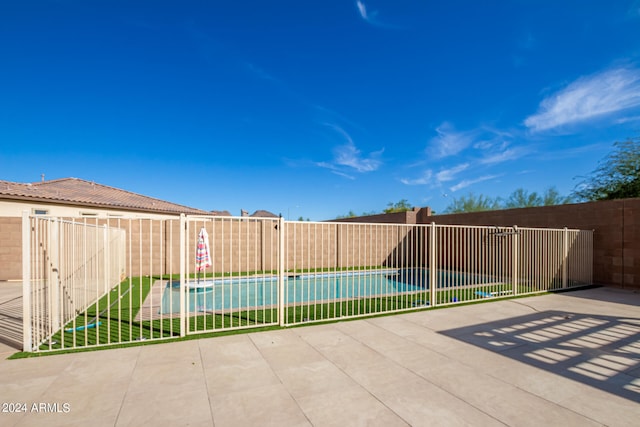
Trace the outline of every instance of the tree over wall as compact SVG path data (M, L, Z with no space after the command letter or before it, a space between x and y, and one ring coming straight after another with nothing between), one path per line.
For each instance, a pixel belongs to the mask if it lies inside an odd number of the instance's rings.
M579 184L578 188L574 193L579 199L591 201L636 197L640 197L640 137L614 143L614 150L604 158L593 172L591 177Z
M357 214L352 210L350 210L347 214L343 215L340 215L335 218L337 219L352 218L357 216Z
M555 187L549 187L545 192L542 197L542 205L545 206L559 205L564 204L573 203L577 200L573 195L563 196L559 193Z
M504 204L504 208L510 208L529 207L540 206L542 203L542 198L535 192L530 193L522 188L519 188L512 193L509 197Z
M474 212L490 210L518 208L556 205L570 203L574 201L573 196L561 196L555 187L549 187L541 196L536 192L529 193L528 191L522 188L515 189L504 202L500 197L494 198L482 195L477 196L472 193L454 199L449 206L445 209L444 213L455 213Z
M530 193L522 188L518 188L513 192L502 206L502 207L507 209L512 208L535 207L540 206L547 206L564 204L573 202L574 198L571 196L561 196L555 187L549 187L541 196L536 192Z
M391 202L387 203L387 208L382 211L383 212L375 211L364 212L360 215L357 215L352 209L345 215L340 215L335 218L338 219L352 218L358 216L370 216L384 214L400 212L405 212L413 209L412 205L408 201L407 199L403 199L395 203Z
M482 195L477 196L470 192L467 196L462 196L458 198L454 198L450 205L444 210L444 213L452 213L475 212L490 210L495 210L500 208L500 198L493 198Z
M388 203L387 207L388 208L383 211L385 214L388 213L404 212L408 211L412 209L412 207L408 201L409 200L403 199L396 203L391 203L393 202Z

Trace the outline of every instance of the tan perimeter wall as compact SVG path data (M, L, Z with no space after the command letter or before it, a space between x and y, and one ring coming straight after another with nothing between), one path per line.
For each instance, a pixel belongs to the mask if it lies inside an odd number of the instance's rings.
M429 222L428 220L431 215L431 210L429 207L419 208L416 207L411 210L403 212L397 212L384 214L369 215L365 216L344 218L333 220L330 222L368 223L407 224L421 224Z
M517 226L526 227L560 228L564 227L587 230L594 230L594 283L632 289L640 289L640 199L624 199L618 200L542 207L514 209L461 214L439 215L432 216L428 219L438 224Z
M416 266L424 266L426 257L427 228L390 224L349 224L329 222L325 223L287 223L287 238L285 244L285 270L321 269L339 269L355 267L365 268L382 266L392 268L409 265Z
M0 217L0 280L7 280L20 279L22 276L22 243L21 224L22 218L8 217Z

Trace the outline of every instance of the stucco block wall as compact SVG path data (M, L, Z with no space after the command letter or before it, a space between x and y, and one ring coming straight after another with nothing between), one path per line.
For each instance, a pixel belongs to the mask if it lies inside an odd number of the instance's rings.
M416 224L427 223L428 219L431 215L431 210L428 206L423 208L413 208L412 210L401 212L363 216L351 218L344 218L335 220L332 222L351 222L374 223L401 224Z
M5 217L0 217L0 280L5 280L20 279L22 276L22 233L21 218Z
M640 199L624 199L619 200L541 207L432 216L429 220L440 224L485 225L558 228L564 227L589 230L594 230L594 283L616 286L626 288L640 289Z

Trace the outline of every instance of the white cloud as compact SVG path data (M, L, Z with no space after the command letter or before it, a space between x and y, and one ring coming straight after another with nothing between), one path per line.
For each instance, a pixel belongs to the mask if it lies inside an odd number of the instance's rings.
M335 171L335 170L331 172L337 175L351 180L355 180L355 177L339 171Z
M478 161L482 164L489 165L517 159L525 154L525 150L517 148L511 148L500 152L494 153L483 158Z
M475 132L466 132L456 131L454 127L448 122L444 122L440 126L436 128L437 136L432 138L429 143L428 152L437 158L442 158L458 154L460 152L472 144L475 136Z
M447 169L441 171L436 174L436 178L438 182L445 182L450 181L454 179L456 175L465 170L469 167L469 163L465 163L454 167Z
M369 19L366 8L366 6L362 1L358 0L356 3L360 16L366 21L370 20Z
M329 123L324 123L324 125L330 128L339 133L346 139L348 144L354 144L353 140L351 137L342 127L335 124Z
M631 68L619 67L589 76L580 78L561 90L549 96L542 101L538 112L525 120L524 124L533 131L541 131L577 123L640 106L640 70Z
M325 162L316 162L315 164L316 166L328 169L333 173L337 175L348 179L355 180L355 177L344 172L338 167L335 165L331 163Z
M464 180L457 184L451 187L450 186L450 191L454 192L472 185L480 182L493 179L498 177L500 175L486 175L478 178L466 180Z
M378 18L378 11L370 11L362 0L357 0L356 4L360 17L367 23L379 28L388 29L394 29L398 30L403 28L401 27L380 21Z
M400 180L403 184L408 185L426 185L432 183L432 180L433 174L431 170L426 170L423 175L422 177L415 179L402 179Z
M315 163L316 165L322 167L330 169L337 174L352 179L354 178L344 171L344 168L352 169L360 173L371 172L376 170L383 164L380 158L385 149L370 153L368 156L363 156L361 152L355 145L350 135L342 127L332 124L324 124L339 133L346 139L347 143L334 148L334 159L332 163L322 162Z
M362 157L360 150L357 149L351 140L350 142L342 146L336 147L334 151L335 155L335 163L339 165L346 166L354 169L359 172L369 172L377 170L380 166L382 162L378 158L382 154L382 150L380 151L374 152L367 158Z
M511 132L484 126L466 131L457 131L449 122L444 122L436 130L438 135L430 140L426 150L429 158L424 161L432 167L425 171L423 175L416 178L404 178L399 181L406 185L427 185L433 188L441 188L446 183L464 178L470 174L489 169L500 163L517 159L529 153L532 149L522 146L510 147L514 136ZM479 182L492 178L496 175L486 175L479 178L463 180L452 187L451 192ZM454 159L464 158L464 163L446 161L448 156ZM434 172L433 165L438 163L442 164L438 172Z
M495 144L495 141L482 140L482 141L475 142L473 145L473 148L479 150L488 150L492 148Z
M622 118L616 120L615 123L617 124L621 124L629 122L638 121L640 121L640 115L637 116L626 117L622 117Z
M454 180L456 175L467 169L471 165L468 163L464 163L447 169L443 169L435 175L431 169L425 170L421 177L414 179L401 179L400 181L406 185L428 185L430 184L434 187L439 187L442 183Z
M430 140L426 150L429 158L420 164L426 163L429 168L420 176L400 179L404 185L426 185L432 188L441 188L453 181L461 181L449 189L454 191L485 180L491 179L498 175L487 174L498 164L520 158L531 153L532 148L524 146L518 146L512 147L512 140L518 136L511 132L484 126L466 131L457 131L449 122L444 122L436 130L438 135ZM478 178L473 178L482 173L486 174Z

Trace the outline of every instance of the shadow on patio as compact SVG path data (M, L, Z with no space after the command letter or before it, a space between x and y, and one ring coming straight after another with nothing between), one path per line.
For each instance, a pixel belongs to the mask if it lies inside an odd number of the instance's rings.
M21 350L22 348L23 332L22 334L23 327L22 302L23 300L21 295L4 301L0 301L0 343L4 344L17 350Z
M542 311L527 315L503 320L443 331L442 334L498 353L502 355L573 380L586 384L636 402L640 402L640 318L618 317L555 311Z

